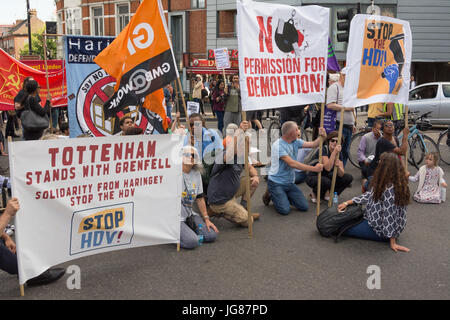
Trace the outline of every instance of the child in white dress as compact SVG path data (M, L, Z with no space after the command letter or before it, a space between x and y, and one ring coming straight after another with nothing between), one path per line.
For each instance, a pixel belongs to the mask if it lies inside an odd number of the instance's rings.
M419 181L419 186L413 197L415 201L422 203L440 203L445 201L445 189L447 188L447 184L443 178L443 171L437 164L439 158L437 153L427 153L425 157L425 165L421 167L415 176L410 176L409 179L410 181L415 182Z

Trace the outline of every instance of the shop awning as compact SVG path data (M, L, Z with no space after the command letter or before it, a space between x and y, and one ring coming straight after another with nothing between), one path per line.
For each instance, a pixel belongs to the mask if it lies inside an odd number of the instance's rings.
M185 69L187 73L202 74L223 74L223 70L218 70L214 67L190 67ZM239 73L239 69L237 68L228 68L230 69L225 69L225 74L227 75L231 75Z

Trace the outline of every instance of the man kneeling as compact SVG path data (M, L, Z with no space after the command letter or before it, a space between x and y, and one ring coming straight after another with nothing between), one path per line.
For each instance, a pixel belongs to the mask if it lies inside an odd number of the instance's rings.
M308 211L308 203L302 192L295 184L295 174L294 169L305 171L321 172L323 168L322 164L318 164L314 166L307 165L296 161L299 148L315 148L319 146L321 137L326 137L326 132L323 128L319 128L319 138L312 142L308 142L298 139L298 128L296 123L292 121L286 121L281 128L282 135L278 140L273 143L271 151L271 166L269 171L268 184L268 190L277 212L284 215L289 214L291 204L297 209L301 211Z
M241 174L244 168L244 159L245 141L243 131L238 129L233 138L233 143L227 143L224 155L224 163L220 164L216 163L211 172L207 193L208 197L208 201L211 211L210 215L222 216L228 220L244 227L248 227L248 213L246 209L246 201L245 196L246 190L245 177L241 178ZM259 179L257 171L253 166L249 164L250 182L251 197L259 185ZM255 220L259 218L259 213L253 213L251 217ZM236 202L239 197L243 198L240 203Z

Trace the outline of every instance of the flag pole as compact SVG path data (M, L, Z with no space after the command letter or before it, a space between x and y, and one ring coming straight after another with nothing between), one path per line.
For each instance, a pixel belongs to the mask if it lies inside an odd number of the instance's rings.
M334 165L332 180L332 182L330 190L330 198L328 203L328 207L331 207L332 202L334 193L336 179L337 173L337 167L338 166ZM340 121L338 135L338 144L342 146L342 133L343 129L344 113L344 108L342 108L341 111ZM341 153L337 154L338 160L340 154Z
M175 87L176 93L176 95L180 94L181 96L183 106L185 114L186 120L186 124L188 128L190 135L192 135L192 132L189 121L189 118L183 92L181 83L179 75L179 73L178 72L177 83L178 90L177 91ZM171 48L173 48L172 38L172 34L169 35Z
M44 61L46 77L47 95L50 95L49 81L48 76L47 55L47 49L46 40L47 38L45 33L43 36L43 45L44 57ZM49 127L52 128L53 128L52 119L51 108L50 108Z
M408 111L408 107L405 103L405 128L408 128L409 126ZM407 173L408 169L408 149L409 145L407 144L406 148L405 159L405 170Z
M318 183L316 199L317 199L316 208L316 215L318 216L320 215L320 211L321 191L321 182L322 172L321 170L318 174ZM320 139L319 150L319 163L322 164L323 162L323 140L321 136L319 135ZM324 123L324 115L325 103L322 103L320 113L321 111L320 120L320 127L323 127Z

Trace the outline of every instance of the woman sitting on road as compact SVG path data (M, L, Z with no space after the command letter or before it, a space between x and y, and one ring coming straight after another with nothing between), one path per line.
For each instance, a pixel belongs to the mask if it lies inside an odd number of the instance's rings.
M180 247L187 249L193 249L197 247L198 243L197 231L192 228L197 229L199 224L203 224L201 233L204 238L203 242L212 242L216 240L218 230L214 224L210 221L207 211L204 195L201 173L200 174L199 156L197 149L191 146L185 146L182 150L183 154L182 175L181 219L180 234ZM197 203L201 216L193 210L194 201ZM193 217L193 225L188 225L187 219Z
M404 167L396 154L392 152L384 152L380 158L380 162L375 172L370 186L370 190L360 196L342 203L337 207L340 211L345 210L347 206L354 203L361 204L367 204L364 216L364 220L359 224L344 232L344 235L363 239L379 241L390 241L390 248L396 252L399 251L409 252L408 248L398 245L396 241L406 225L406 209L410 199L410 193Z
M327 143L323 147L322 155L323 165L323 171L321 177L321 199L329 200L329 192L331 188L333 171L335 166L337 167L337 172L335 184L335 191L339 195L352 183L353 179L352 175L345 173L343 162L342 160L341 145L338 145L338 131L333 131L328 134L327 139ZM308 186L312 188L313 193L310 196L312 202L316 203L316 198L318 186L318 173L309 171L307 175L306 182ZM318 151L316 155L316 160L318 160Z

